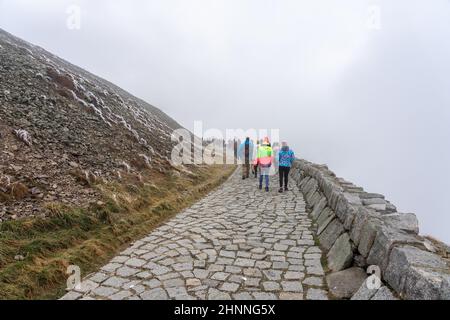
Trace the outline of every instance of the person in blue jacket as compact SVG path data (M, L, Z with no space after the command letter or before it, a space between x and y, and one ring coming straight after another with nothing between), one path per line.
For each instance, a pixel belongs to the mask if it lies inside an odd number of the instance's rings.
M290 149L286 142L282 142L282 146L281 149L278 154L279 174L279 179L280 187L279 192L282 193L283 191L283 183L284 185L284 191L288 191L288 178L290 170L290 169L295 158L294 152Z

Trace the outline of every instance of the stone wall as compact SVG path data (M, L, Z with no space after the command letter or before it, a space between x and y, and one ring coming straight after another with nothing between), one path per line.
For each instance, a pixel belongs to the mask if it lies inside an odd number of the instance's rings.
M317 224L317 234L320 245L326 253L326 259L329 272L329 280L330 291L340 298L367 299L385 298L422 299L450 299L450 265L447 258L439 254L431 241L420 236L417 218L413 213L399 213L394 205L387 201L383 195L365 192L364 189L338 177L324 165L318 165L302 160L295 160L292 170L292 176L303 193L311 211L310 215ZM366 271L369 266L377 266L381 272L382 288L370 290L366 284ZM347 277L359 282L355 290L339 288L339 284Z

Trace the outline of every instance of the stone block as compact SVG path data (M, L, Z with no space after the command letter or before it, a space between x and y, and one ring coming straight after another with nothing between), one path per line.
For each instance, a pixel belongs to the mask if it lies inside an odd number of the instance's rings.
M367 277L367 276L363 269L355 267L329 274L326 279L330 293L337 299L344 299L351 298L358 290Z
M411 213L395 213L391 214L382 215L381 218L385 223L393 227L410 233L417 234L419 233L419 225L418 220L415 214Z
M311 217L316 221L319 215L326 206L327 204L327 199L324 197L322 197L319 201L314 207L314 208L311 213Z
M331 210L328 210L329 214L325 213L322 215L320 216L324 218L322 219L317 221L318 226L317 235L321 235L322 233L327 227L332 220L333 222L333 219L337 219L337 218Z
M380 226L375 237L373 244L367 259L368 264L374 265L378 265L381 269L381 270L385 270L388 262L389 254L394 246L401 244L407 244L419 246L423 246L423 242L418 239L418 238L403 231L386 226Z
M360 205L355 213L353 221L350 232L350 236L352 240L355 244L357 247L359 244L362 233L362 230L368 219L372 217L376 217L377 215L371 211L361 206Z
M386 204L386 201L384 199L378 198L371 198L369 199L362 199L362 204L364 205L381 204Z
M312 207L315 207L319 202L323 198L324 198L322 194L321 193L317 191L317 193L316 191L311 199L311 203L310 203Z
M384 286L383 286L379 289L378 289L376 293L370 300L398 300L398 298L396 298L392 292L388 287Z
M316 180L314 179L310 179L305 185L302 191L303 191L304 194L309 194L307 193L315 192L317 190L318 186L318 184Z
M332 220L320 235L319 240L321 247L325 249L325 251L329 251L333 245L339 237L345 231L342 224L337 218L333 220Z
M341 221L345 221L345 218L349 210L349 206L352 205L361 205L361 200L358 195L350 193L345 193L345 192L340 195L340 196L337 202L337 205L335 211L336 214Z
M378 289L370 289L368 285L367 284L367 278L362 284L358 290L351 298L351 300L369 300L377 293Z
M415 300L432 300L445 299L450 297L450 290L449 286L450 280L449 267L445 261L439 256L433 253L412 246L394 247L390 255L389 263L384 274L384 278L391 287L404 298Z
M385 197L384 195L376 193L363 193L359 194L359 196L361 199L370 199L377 198L384 199Z
M344 270L350 266L353 260L353 251L350 239L347 233L343 233L336 241L330 250L327 255L328 266L330 270L335 271L333 272Z
M373 244L374 243L377 232L381 224L381 221L377 220L374 218L368 218L362 228L360 240L358 246L358 250L361 255L365 258L367 258L369 254Z

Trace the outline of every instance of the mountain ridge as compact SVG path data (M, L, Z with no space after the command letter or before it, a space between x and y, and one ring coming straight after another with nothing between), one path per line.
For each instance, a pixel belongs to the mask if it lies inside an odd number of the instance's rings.
M171 140L171 132L183 127L160 109L129 93L120 87L41 48L0 29L0 76L0 141L3 151L0 155L0 201L7 204L0 209L0 221L43 214L41 203L56 201L76 205L84 205L100 198L91 186L95 181L120 179L123 173L139 175L142 170L155 170L161 172L173 169L169 160L174 144Z

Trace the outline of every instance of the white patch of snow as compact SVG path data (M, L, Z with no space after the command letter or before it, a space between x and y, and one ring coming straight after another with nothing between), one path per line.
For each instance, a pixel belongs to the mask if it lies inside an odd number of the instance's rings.
M23 129L17 129L19 130L14 130L15 135L22 141L29 146L33 145L32 144L32 140L31 136L28 131L27 131Z

